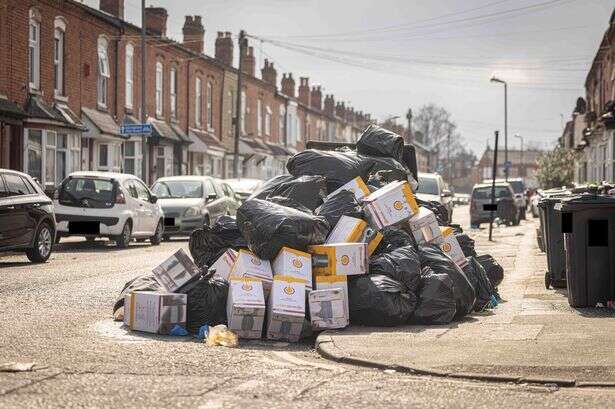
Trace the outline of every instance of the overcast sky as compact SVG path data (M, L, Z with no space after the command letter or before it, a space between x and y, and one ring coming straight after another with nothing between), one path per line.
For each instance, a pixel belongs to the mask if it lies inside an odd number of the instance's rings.
M308 76L311 84L321 84L326 93L333 93L337 100L348 101L356 109L371 113L380 119L399 115L404 122L408 107L416 111L421 105L432 102L444 107L451 112L467 145L479 155L495 129L503 129L503 86L488 82L493 73L509 82L509 147L517 147L520 141L511 136L519 132L527 142L544 147L551 146L561 134L562 124L561 113L567 121L578 96L584 96L583 83L615 5L615 0L256 0L147 0L147 5L166 7L169 14L168 36L180 40L185 14L202 14L206 30L206 54L213 55L216 31L230 31L236 34L242 29L255 36L276 42L250 40L256 51L257 64L267 57L275 62L280 78L282 72L293 72L295 77ZM140 24L140 0L125 0L127 20ZM85 0L96 7L99 0Z

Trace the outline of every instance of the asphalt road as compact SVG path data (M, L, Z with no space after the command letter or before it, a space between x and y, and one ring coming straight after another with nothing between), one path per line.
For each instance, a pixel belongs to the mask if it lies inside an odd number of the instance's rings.
M49 262L43 265L32 265L21 255L4 255L0 261L0 365L8 362L35 363L34 372L0 373L0 408L77 407L191 407L207 408L238 407L364 407L487 408L530 407L574 408L602 406L615 395L609 389L559 389L550 387L458 381L409 375L340 365L320 358L313 349L313 339L295 345L263 341L243 342L238 349L209 348L195 340L128 333L111 320L111 307L122 285L134 276L148 271L179 247L187 248L187 241L166 242L157 247L135 243L126 250L118 250L105 242L87 243L76 239L59 245ZM467 207L455 208L455 219L467 227Z

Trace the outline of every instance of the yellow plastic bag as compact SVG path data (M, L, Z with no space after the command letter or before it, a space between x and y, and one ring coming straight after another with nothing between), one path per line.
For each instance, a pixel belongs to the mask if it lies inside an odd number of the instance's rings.
M232 331L228 329L226 325L221 324L210 328L207 336L205 340L206 345L210 346L238 347L238 336Z

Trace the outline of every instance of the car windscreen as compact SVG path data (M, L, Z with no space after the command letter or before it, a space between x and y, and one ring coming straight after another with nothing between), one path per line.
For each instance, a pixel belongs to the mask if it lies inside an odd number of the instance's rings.
M439 195L437 180L434 178L428 178L419 176L418 181L419 187L418 185L417 193L420 193L434 195Z
M203 198L203 184L201 181L179 180L174 180L172 181L159 181L154 184L152 188L153 193L159 198Z
M523 193L525 189L524 185L522 181L509 181L510 184L515 194L516 193Z
M107 179L103 179L79 177L74 177L64 181L60 190L58 199L60 204L70 206L98 208L112 207L114 202L114 185L113 181Z
M491 198L491 187L482 187L474 190L472 194L472 198L482 200ZM495 186L495 199L502 198L511 197L511 194L509 188L505 186Z

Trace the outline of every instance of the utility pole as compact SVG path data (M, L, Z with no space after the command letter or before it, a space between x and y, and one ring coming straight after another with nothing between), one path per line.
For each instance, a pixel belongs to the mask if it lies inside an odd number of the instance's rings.
M498 209L495 200L495 182L497 175L497 163L498 147L499 131L495 131L495 145L494 154L492 175L491 198L489 208L490 213L489 234L489 241L493 241L492 238L492 233L494 217L494 211Z
M505 135L504 141L505 171L505 180L508 181L509 174L508 157L508 111L507 106L508 108L507 99L507 84L508 83L504 82L504 118L505 126L504 131Z
M242 82L243 57L245 52L245 48L247 44L247 40L245 37L245 31L241 30L239 34L239 63L237 79L236 106L236 114L234 119L235 125L234 155L234 178L240 178L239 150L239 145L241 133L242 117Z
M141 31L141 123L145 124L147 120L146 107L146 29L145 18L146 1L142 0L141 9L142 24ZM147 136L143 133L141 143L142 163L141 169L143 181L147 184L149 184L149 176L147 172L148 167L147 164L148 159L147 144Z

